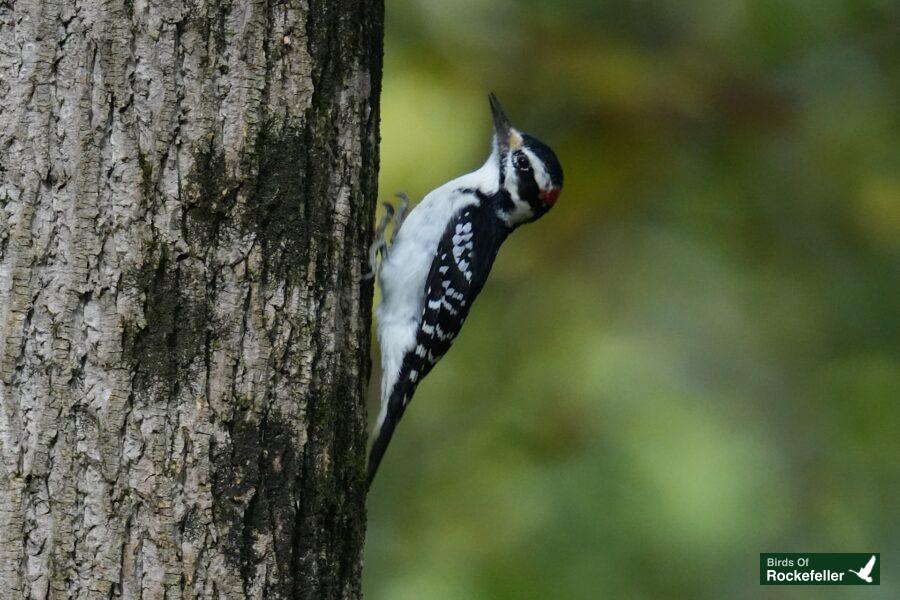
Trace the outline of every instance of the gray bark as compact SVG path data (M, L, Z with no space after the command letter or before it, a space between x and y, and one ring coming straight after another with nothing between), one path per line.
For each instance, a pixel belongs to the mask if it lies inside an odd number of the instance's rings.
M365 386L368 372L371 284L361 285L376 187L383 9L380 0L0 0L0 591L2 598L358 598L364 528Z

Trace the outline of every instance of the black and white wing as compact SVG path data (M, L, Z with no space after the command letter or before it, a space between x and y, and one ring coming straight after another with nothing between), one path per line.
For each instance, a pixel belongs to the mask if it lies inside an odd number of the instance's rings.
M471 205L462 209L448 224L439 244L426 280L425 303L414 347L405 355L399 375L389 397L386 416L374 442L369 459L368 477L371 482L396 426L419 383L446 353L459 333L474 301L484 285L500 245L505 237L505 232L498 227L493 216L480 206Z
M405 357L401 378L405 373L412 384L424 378L449 349L461 329L473 302L485 283L491 265L478 260L484 249L480 240L476 251L477 223L472 217L472 209L462 211L458 218L450 223L443 237L426 282L425 303L414 350Z

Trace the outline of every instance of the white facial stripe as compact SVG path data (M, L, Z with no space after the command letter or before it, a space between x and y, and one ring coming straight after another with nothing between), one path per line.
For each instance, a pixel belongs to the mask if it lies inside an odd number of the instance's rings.
M525 202L518 200L514 200L514 207L512 211L504 213L505 212L498 211L498 216L505 221L508 225L513 226L531 219L534 215L532 208Z
M531 163L537 185L542 191L552 187L552 182L548 173L547 172L543 163L532 151L527 148L522 148L522 150L528 158Z
M513 208L510 212L497 211L497 215L510 226L514 226L522 222L529 220L535 215L530 205L519 197L518 192L518 174L513 165L513 152L509 152L506 157L506 180L504 183L504 187L510 195L510 198L513 204Z

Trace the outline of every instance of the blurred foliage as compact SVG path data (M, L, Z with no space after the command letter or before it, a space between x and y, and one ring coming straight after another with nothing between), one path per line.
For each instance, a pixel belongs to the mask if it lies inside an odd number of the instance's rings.
M728 598L900 598L900 278L900 4L894 0L635 0L587 1L389 0L383 99L382 196L401 190L417 198L448 179L479 166L488 152L490 125L486 93L495 90L516 124L554 146L565 168L567 187L547 217L516 232L502 250L489 281L453 350L423 384L398 431L370 495L365 587L369 599ZM758 553L766 551L880 551L885 560L880 589L758 587Z

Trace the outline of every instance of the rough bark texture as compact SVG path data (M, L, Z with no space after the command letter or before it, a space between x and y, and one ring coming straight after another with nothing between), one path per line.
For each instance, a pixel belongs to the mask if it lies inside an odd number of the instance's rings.
M379 0L0 0L0 591L2 598L358 598L364 523L365 383L367 378L371 285L360 285L375 196L383 8Z

